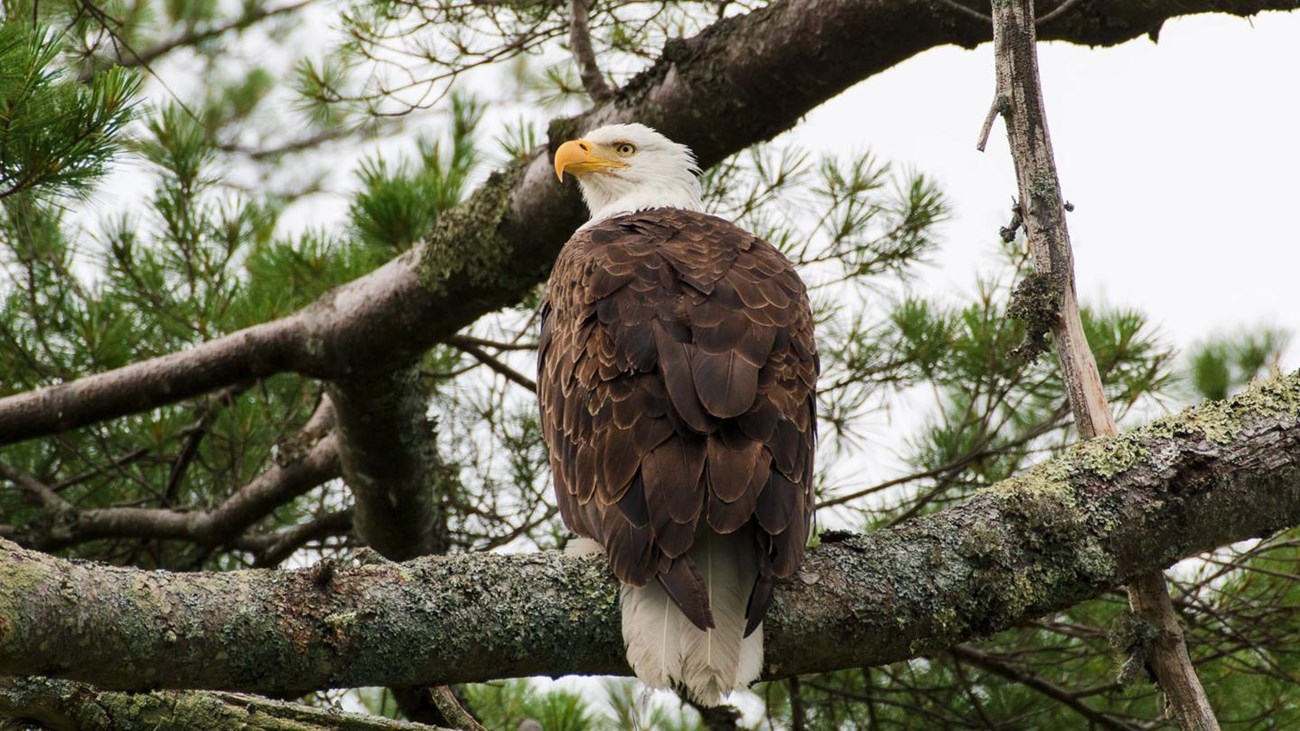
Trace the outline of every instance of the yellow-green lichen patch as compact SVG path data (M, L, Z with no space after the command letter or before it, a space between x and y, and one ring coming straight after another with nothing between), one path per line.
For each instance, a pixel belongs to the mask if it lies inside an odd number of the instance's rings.
M1138 431L1141 435L1171 437L1200 435L1214 444L1227 444L1238 436L1246 420L1288 417L1293 418L1300 414L1300 372L1286 376L1253 382L1247 389L1227 400L1206 402L1175 415L1159 419Z
M0 541L0 608L0 648L10 648L26 638L18 636L24 633L24 623L20 620L28 615L31 597L45 584L46 573L40 562L25 560L24 551L13 544Z
M1069 481L1074 466L1067 460L1059 459L1035 466L1019 474L988 487L984 491L1006 501L1009 511L1022 514L1027 510L1032 513L1049 512L1062 509L1072 509L1077 502L1074 490Z
M1070 456L1070 460L1078 469L1082 469L1108 479L1135 467L1150 456L1150 451L1142 442L1138 435L1127 434L1118 436L1102 436L1084 442L1077 446Z
M518 165L505 171L493 173L464 203L443 214L420 256L417 271L422 284L431 291L443 291L450 280L491 288L505 283L497 281L503 277L518 277L510 265L514 254L509 245L498 233L498 226L507 212L512 191L523 169Z

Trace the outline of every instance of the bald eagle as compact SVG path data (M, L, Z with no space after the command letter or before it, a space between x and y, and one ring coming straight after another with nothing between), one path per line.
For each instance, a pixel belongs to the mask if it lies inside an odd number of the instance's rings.
M812 514L816 381L819 369L807 290L789 261L774 246L725 220L704 213L693 152L642 124L607 125L559 146L553 159L557 176L575 175L593 216L564 245L548 281L542 313L538 385L543 433L548 445L557 500L563 520L589 550L603 550L621 586L622 627L629 665L651 687L681 687L701 704L717 705L727 693L756 681L762 667L762 623L777 579L792 575L803 556Z

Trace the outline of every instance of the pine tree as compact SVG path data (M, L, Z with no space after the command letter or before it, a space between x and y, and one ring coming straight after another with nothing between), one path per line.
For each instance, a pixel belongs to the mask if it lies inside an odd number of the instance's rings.
M592 74L632 95L657 79L645 59L687 60L685 37L730 24L742 8L727 4L407 3L367 0L344 7L246 2L235 8L201 0L78 2L5 4L0 33L0 398L112 371L306 313L360 306L342 286L398 262L479 287L480 299L446 303L468 326L415 346L376 344L373 352L246 353L209 362L214 386L175 399L147 376L126 410L8 439L1 456L0 538L59 556L175 572L306 566L325 562L404 560L420 553L556 550L568 539L553 502L531 379L542 277L555 248L506 258L490 250L493 195L572 122L541 131L544 118L582 110L594 96ZM707 207L778 244L811 283L822 360L819 527L822 532L882 530L950 507L1063 451L1073 439L1063 384L1052 361L1014 356L1026 327L1010 313L1013 292L1029 270L1022 240L987 242L999 258L965 299L912 287L919 269L941 251L941 227L953 205L933 179L868 154L821 158L779 141L714 150L704 178ZM909 662L771 680L757 685L747 709L766 729L1151 728L1160 718L1159 695L1141 671L1143 631L1113 592L991 636L944 648L920 648ZM1296 531L1288 528L1257 542L1223 548L1179 567L1174 592L1193 656L1225 728L1289 728L1300 722L1296 700ZM736 718L663 695L648 699L628 680L578 692L516 679L437 689L333 689L293 699L300 706L339 703L380 716L455 726L465 709L487 728L646 729L736 728ZM1138 310L1086 306L1084 323L1110 397L1131 425L1173 405L1229 397L1276 370L1289 336L1279 331L1244 332L1177 353ZM27 680L0 678L0 717L57 724ZM586 14L601 64L570 48L572 11ZM373 496L400 477L420 487L384 512ZM870 485L860 478L864 463L898 464L896 475ZM911 413L905 438L880 438L901 410ZM1076 40L1116 43L1082 26Z

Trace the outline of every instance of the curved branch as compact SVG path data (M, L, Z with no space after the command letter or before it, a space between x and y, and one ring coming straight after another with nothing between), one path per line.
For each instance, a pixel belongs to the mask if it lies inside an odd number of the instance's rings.
M1096 438L1051 461L979 494L964 505L868 535L828 535L810 552L798 577L779 586L767 624L767 678L881 664L939 650L1067 607L1187 556L1300 523L1300 375L1293 374L1221 403L1212 403L1114 438ZM617 611L617 584L601 559L573 559L555 553L434 557L398 564L348 566L326 563L310 570L171 574L69 562L0 542L0 675L53 674L111 689L178 687L293 692L329 687L442 684L524 675L626 672Z
M517 301L543 279L561 245L584 218L576 187L556 185L545 153L525 164L495 174L463 204L445 215L428 241L378 270L336 290L295 315L234 333L187 350L71 382L0 399L0 445L50 434L171 403L242 381L289 370L328 380L378 367L396 367L495 309ZM971 47L990 40L989 25L947 10L930 0L779 0L746 15L724 18L693 38L668 42L660 60L621 89L618 97L577 118L552 122L549 146L603 123L636 120L654 126L673 139L690 145L704 167L794 126L808 111L854 84L929 48L951 44ZM1166 19L1205 11L1247 16L1266 10L1295 10L1300 0L1157 0L1141 3L1095 0L1087 13L1068 13L1044 28L1041 38L1108 46L1157 31Z
M220 546L232 540L277 508L340 475L337 437L330 435L321 439L301 458L283 465L275 465L233 493L218 506L205 511L187 511L161 508L111 507L81 510L60 498L61 506L54 506L45 518L34 520L15 529L15 536L25 544L49 551L97 539L112 538L134 538L186 540L209 546ZM0 469L0 476L12 477L4 470Z

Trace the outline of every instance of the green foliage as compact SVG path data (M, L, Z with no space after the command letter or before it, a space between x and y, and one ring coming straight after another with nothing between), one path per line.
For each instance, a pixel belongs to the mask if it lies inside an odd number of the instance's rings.
M1290 340L1287 333L1272 329L1263 329L1255 332L1249 331L1213 339L1195 346L1188 356L1188 381L1195 394L1207 399L1221 399L1241 389L1253 379L1266 375L1270 369L1275 369Z
M120 147L119 132L132 118L132 100L140 86L138 77L127 69L115 68L93 76L85 86L70 78L58 61L64 40L41 27L7 19L0 21L0 132L0 201L27 190L45 195L84 195Z
M510 680L476 685L465 685L463 691L469 704L485 727L495 729L515 729L525 720L534 719L547 731L589 731L597 728L594 720L586 709L587 703L582 697L572 692L557 690L542 692L526 680Z
M365 189L353 200L351 215L355 236L362 243L374 247L404 250L428 234L432 229L440 213L459 202L465 194L467 181L477 161L473 135L482 115L482 107L469 98L454 96L451 103L450 153L444 153L442 143L424 138L419 140L420 162L414 171L403 163L390 175L385 159L378 157L363 160L358 173Z

